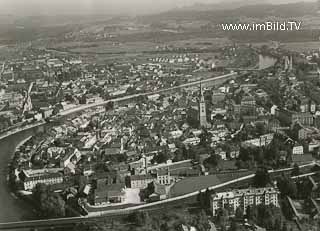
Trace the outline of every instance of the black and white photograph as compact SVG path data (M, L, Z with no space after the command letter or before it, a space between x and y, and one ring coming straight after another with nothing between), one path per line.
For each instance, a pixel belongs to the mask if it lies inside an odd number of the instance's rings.
M320 0L0 0L0 230L15 231L320 231Z

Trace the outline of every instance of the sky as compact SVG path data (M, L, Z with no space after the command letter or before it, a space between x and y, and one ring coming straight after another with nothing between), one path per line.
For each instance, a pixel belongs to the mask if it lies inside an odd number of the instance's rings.
M47 15L70 14L128 14L155 13L172 9L177 7L188 6L198 3L208 3L229 2L240 1L238 0L0 0L0 14L27 15ZM265 1L277 3L282 2L295 2L300 0L259 0L261 1ZM303 0L306 1L313 1L311 0Z

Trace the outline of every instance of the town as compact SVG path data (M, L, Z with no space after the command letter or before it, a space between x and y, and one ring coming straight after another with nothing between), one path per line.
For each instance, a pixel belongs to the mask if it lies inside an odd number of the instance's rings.
M18 48L9 46L12 55L0 60L0 79L1 83L0 102L0 138L4 139L17 133L33 130L15 143L13 153L5 173L7 177L7 187L18 200L31 206L32 219L27 222L0 222L0 229L29 228L36 231L46 227L56 230L146 230L221 231L268 230L282 231L293 230L319 230L320 204L319 184L320 177L320 49L312 49L299 51L287 48L280 42L273 41L263 44L228 41L214 48L176 45L164 42L160 45L145 47L143 52L134 53L141 48L116 38L116 31L124 30L122 25L115 28L105 27L103 32L69 32L54 40L62 39L63 44L75 40L98 41L111 38L113 49L126 49L128 53L111 53L107 60L100 60L90 53L70 51L73 47L55 47L52 41L44 48L41 40L34 43L25 42ZM96 49L96 45L84 45L77 49ZM139 24L135 30L147 30Z

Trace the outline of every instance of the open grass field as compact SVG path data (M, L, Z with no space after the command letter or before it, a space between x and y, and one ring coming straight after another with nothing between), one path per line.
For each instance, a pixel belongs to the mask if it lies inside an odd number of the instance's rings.
M185 178L178 182L170 189L171 197L175 197L194 192L202 190L207 188L213 186L229 181L233 180L237 178L252 174L252 172L246 171L242 172L240 172L232 174L219 174L204 176L193 177L189 177Z

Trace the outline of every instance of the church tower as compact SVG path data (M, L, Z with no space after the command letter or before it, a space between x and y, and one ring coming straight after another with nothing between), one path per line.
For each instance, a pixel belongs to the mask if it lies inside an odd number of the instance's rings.
M206 106L202 87L200 82L200 93L199 110L199 114L200 126L203 127L208 127L207 119L206 114Z

